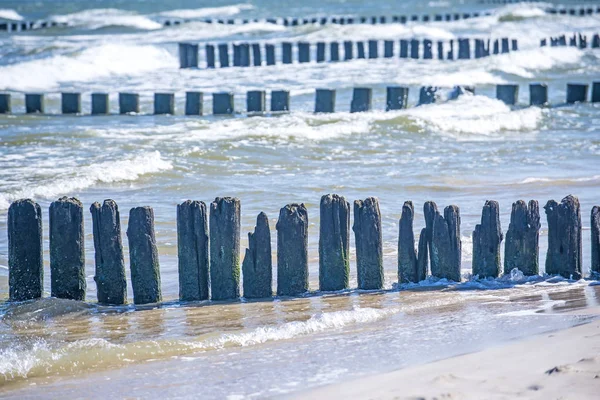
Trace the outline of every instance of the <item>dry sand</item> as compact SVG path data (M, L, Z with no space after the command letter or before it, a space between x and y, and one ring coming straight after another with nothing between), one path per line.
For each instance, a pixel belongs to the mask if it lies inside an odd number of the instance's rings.
M496 399L600 399L600 319L592 322L561 331L536 336L473 353L383 374L335 384L296 394L291 398L316 399ZM577 314L600 316L600 308L581 310Z

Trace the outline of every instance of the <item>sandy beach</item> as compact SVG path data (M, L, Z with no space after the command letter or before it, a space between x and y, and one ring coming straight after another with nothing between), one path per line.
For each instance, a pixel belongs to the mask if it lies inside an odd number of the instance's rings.
M382 400L388 399L597 399L600 395L600 320L596 319L590 323L557 332L547 333L473 353L379 375L326 386L294 395L289 398L329 399L333 398ZM600 307L575 312L581 314L600 316Z

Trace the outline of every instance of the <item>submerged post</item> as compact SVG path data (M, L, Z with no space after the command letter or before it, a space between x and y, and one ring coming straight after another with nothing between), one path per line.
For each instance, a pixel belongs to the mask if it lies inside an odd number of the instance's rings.
M95 274L94 278L97 288L97 299L100 304L115 305L124 305L127 301L127 287L124 258L121 234L120 216L117 204L112 200L104 200L103 204L96 202L91 205L90 210L92 217L92 221L95 257Z
M432 41L428 39L424 39L423 42L423 59L432 59L433 57L432 45Z
M530 105L535 106L542 106L548 104L548 88L546 84L529 84L530 96Z
M460 237L460 212L457 206L452 205L445 208L443 217L436 209L433 219L431 253L431 271L432 275L438 277L460 282L461 278L461 253L462 245Z
M470 43L469 39L458 39L458 59L470 59Z
M298 62L301 63L306 63L310 62L310 43L306 42L298 42Z
M390 40L385 40L384 43L384 58L393 58L394 54L394 41Z
M209 236L207 211L205 202L187 200L177 206L177 234L179 289L179 300L184 301L194 301L207 300L209 296Z
M185 115L203 115L203 92L186 92Z
M408 50L409 44L408 40L401 39L400 42L399 58L408 58Z
M81 114L81 93L61 93L61 106L63 114Z
M349 282L349 241L350 219L350 205L343 196L329 194L322 196L320 204L320 224L319 247L319 287L321 291L335 291L348 288Z
M579 199L575 196L569 195L559 203L553 200L548 201L544 208L547 216L548 226L548 247L546 261L546 273L551 275L558 274L568 279L582 279L582 230Z
M135 304L140 304L157 303L162 300L160 280L159 260L154 228L154 213L151 207L146 206L144 207L137 207L130 210L127 234L129 246L131 279Z
M223 68L228 67L230 66L229 57L229 51L228 44L224 43L218 45L219 61L220 67Z
M318 42L317 44L317 48L316 59L317 63L324 62L326 58L325 56L325 52L326 44L323 42Z
M369 40L368 43L369 59L374 59L378 58L378 43L380 43L376 40Z
M429 86L430 87L421 87L419 97L419 101L418 105L425 105L435 103L436 99L436 96L437 88Z
M592 89L591 102L594 103L600 102L600 82L593 82Z
M174 115L175 113L175 97L174 93L154 93L154 114L157 115L167 114Z
M91 115L105 115L109 113L109 95L106 93L91 93Z
M502 101L508 105L515 105L518 101L518 93L519 85L496 85L496 98Z
M78 199L63 197L51 203L49 213L50 239L51 297L84 301L86 289L85 268L83 210L82 204Z
M567 91L566 100L567 104L573 104L579 102L586 102L587 100L588 84L567 84Z
M272 44L266 44L265 46L266 58L266 62L268 66L271 65L275 65L276 63L275 50L275 46Z
M25 94L25 106L27 114L34 113L44 113L45 109L45 100L43 94Z
M363 201L358 199L354 203L354 221L353 230L355 234L358 288L365 290L375 290L382 289L384 284L381 214L379 208L378 200L372 196Z
M308 291L308 217L306 207L302 204L290 204L280 209L279 218L276 225L277 233L277 296L291 296L300 295Z
M357 47L357 58L360 59L365 59L366 57L365 49L365 45L363 41L359 41L356 43Z
M213 115L230 115L234 113L234 97L233 93L229 92L223 92L219 93L213 93Z
M520 200L512 204L512 209L510 223L506 236L504 266L504 275L509 274L515 268L517 268L527 276L539 275L539 231L541 227L538 202L534 200L529 201L528 206L524 201Z
M600 274L600 206L593 206L591 213L591 253L592 251L591 260L591 272L592 276Z
M139 94L131 93L119 93L119 104L120 114L137 113L140 111L139 104Z
M216 67L215 66L216 54L215 50L215 46L211 44L207 44L205 47L206 61L207 65L206 67L211 69Z
M477 275L481 278L486 278L490 277L495 278L499 276L501 271L500 246L503 236L499 216L499 202L487 200L482 211L481 223L476 225L472 235L473 240L472 269L473 275Z
M362 112L366 112L371 110L372 104L372 88L353 88L353 95L351 103L350 113Z
M408 93L409 89L405 87L387 87L386 92L386 111L397 110L403 109L407 107L407 103Z
M239 199L230 197L217 198L210 204L210 266L211 296L212 300L238 299L240 295L239 289L240 269L240 253L241 205Z
M247 112L253 114L260 113L264 113L266 109L266 92L258 90L256 91L247 91L247 97L246 101L247 105Z
M0 114L8 114L12 112L11 101L11 95L7 93L0 93Z
M328 89L316 89L315 109L315 113L334 113L335 109L336 91Z
M288 112L290 109L290 96L289 91L285 90L275 90L271 92L271 112Z
M330 45L330 61L332 62L336 62L340 60L339 51L339 43L337 42L331 42Z
M410 57L413 59L418 59L419 57L419 49L420 43L418 40L414 39L410 41L411 45L411 50Z
M42 215L40 206L36 203L29 199L22 199L14 202L9 206L7 219L8 239L9 301L24 301L42 297L43 285L43 246Z
M343 45L344 49L344 60L349 60L353 59L353 42L351 41L344 41Z
M281 44L282 52L282 63L285 64L292 64L292 43L288 42L284 42Z
M406 201L402 208L402 212L399 224L398 249L398 282L400 283L419 282L419 274L417 268L417 254L415 250L415 242L413 229L414 213L414 208L411 201Z
M256 43L252 44L252 53L253 65L256 66L260 66L262 65L262 61L261 48L259 43Z
M244 259L242 264L243 282L243 294L245 298L266 298L272 296L272 266L271 243L271 237L268 219L265 213L262 212L258 214L254 233L248 233L248 238L249 246L246 250Z

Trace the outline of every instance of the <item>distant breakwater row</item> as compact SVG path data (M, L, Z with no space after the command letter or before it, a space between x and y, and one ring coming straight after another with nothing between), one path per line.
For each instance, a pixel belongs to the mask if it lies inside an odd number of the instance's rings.
M322 41L314 43L301 41L294 43L285 41L277 44L271 43L234 43L204 44L204 60L200 62L200 48L199 44L179 43L178 50L180 68L198 68L201 64L206 68L247 67L270 66L279 64L308 63L313 60L318 63L348 61L356 59L401 58L405 59L442 60L481 58L518 50L518 43L516 39L503 38L493 39L480 39L460 38L456 40L434 42L430 39L372 40L359 41L327 42Z
M165 27L175 26L195 22L200 22L208 24L237 25L255 23L266 23L287 26L318 25L338 24L342 25L361 24L405 24L411 22L446 22L462 20L493 15L489 10L480 12L458 12L434 14L416 15L368 16L341 16L319 17L299 17L239 19L221 19L217 18L191 19L180 18L172 19L162 19L158 21ZM64 28L77 26L67 22L62 22L51 20L30 21L0 22L0 32L21 32L33 30ZM600 13L600 6L580 6L568 7L556 6L544 8L545 12L549 14L576 16L585 16ZM522 1L501 0L496 1L490 1L497 4L517 3Z
M444 88L427 86L420 88L417 106L435 103L446 100L453 100L468 92L474 94L476 88L459 86L452 88ZM593 82L591 86L586 83L567 83L565 104L583 103L589 101L595 103L600 102L600 82ZM408 108L409 87L391 86L386 88L386 111L400 110ZM315 89L314 113L336 113L336 103L337 91L333 89ZM231 92L212 93L212 114L224 116L236 115L234 96ZM354 88L349 112L372 112L373 88L358 87ZM267 113L267 90L253 90L246 93L246 114L251 115L263 115ZM204 116L204 92L189 91L185 93L185 107L184 114L190 116ZM175 93L154 93L154 115L175 115ZM286 90L272 90L270 94L270 112L274 114L290 112L290 92ZM119 114L140 115L140 95L135 93L119 93ZM61 93L61 112L65 115L82 115L81 93ZM549 106L548 87L545 83L531 83L529 86L530 106ZM513 84L496 85L496 98L508 105L517 105L519 97L519 85ZM46 114L45 95L29 93L25 95L25 113L30 114ZM109 93L91 93L91 115L110 115ZM0 114L12 114L12 97L10 93L0 93Z
M249 244L240 267L241 202L236 197L217 198L207 206L204 202L188 200L177 206L177 230L179 297L181 301L224 300L239 300L241 277L244 298L271 298L273 294L271 234L268 216L262 211L257 217L255 231L248 234ZM423 206L425 222L415 246L413 202L407 201L403 205L399 223L397 269L399 283L414 283L424 280L428 275L456 282L461 282L461 222L459 206L451 205L440 211L434 202L428 201ZM526 276L539 275L539 233L541 225L538 201L518 201L513 203L509 227L505 237L501 227L498 201L485 201L480 221L473 232L472 273L480 278L496 278L517 268ZM85 248L83 205L78 199L63 197L52 203L49 209L49 240L51 297L83 301L86 297ZM8 212L9 297L11 301L23 301L43 297L43 236L41 206L29 199L12 202ZM95 275L98 303L121 306L127 302L127 287L119 209L113 199L91 205L95 259ZM319 290L324 292L348 289L350 270L350 203L342 196L329 194L321 197L320 204L319 251ZM308 214L305 205L293 203L280 208L277 224L276 267L278 296L302 296L309 291L308 249ZM582 226L579 200L570 194L560 202L549 200L544 207L547 218L548 242L545 269L547 275L560 275L568 279L582 279ZM162 302L159 261L153 209L147 206L132 208L129 213L127 233L134 304L148 304ZM354 201L353 208L358 290L381 290L384 286L382 226L378 198ZM591 209L591 276L596 277L600 272L600 206ZM504 263L501 262L501 243L505 239Z

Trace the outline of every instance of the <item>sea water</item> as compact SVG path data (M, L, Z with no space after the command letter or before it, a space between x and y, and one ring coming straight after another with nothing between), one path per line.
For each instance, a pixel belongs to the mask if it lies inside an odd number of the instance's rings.
M503 231L507 230L512 202L520 199L545 201L575 194L581 200L585 274L590 268L589 210L599 202L600 160L599 107L593 104L564 105L567 84L599 80L599 49L539 48L540 38L580 32L589 36L599 30L600 14L582 17L545 14L546 3L499 6L452 1L406 2L312 1L292 3L270 0L241 3L221 1L49 1L43 2L2 1L0 18L15 20L47 19L69 23L70 27L13 34L0 33L0 90L12 93L14 115L0 115L0 299L8 298L7 210L12 200L29 196L41 204L44 218L45 290L49 294L47 211L50 202L63 195L79 197L85 205L87 304L46 299L23 307L0 305L0 391L16 398L83 394L91 398L129 394L147 397L158 391L184 397L270 396L473 351L502 341L577 324L581 317L556 313L562 308L597 306L597 288L589 283L550 279L468 282L457 288L430 279L420 285L396 287L398 221L404 200L415 202L415 234L424 226L423 202L460 206L463 276L470 279L472 250L471 235L486 199L499 201ZM242 253L259 211L267 213L273 234L279 209L290 202L304 202L308 209L310 288L318 289L319 198L328 192L343 195L350 201L376 195L381 203L387 293L348 293L274 302L222 304L205 307L178 304L176 204L188 199L210 202L217 196L237 196L242 202ZM278 42L426 38L445 41L462 37L517 38L520 51L477 60L448 61L384 59L265 67L179 70L177 42L218 43L236 41ZM154 208L165 308L141 311L128 307L114 309L95 306L94 257L89 204L112 197L120 206L123 231L130 207L148 205ZM160 23L168 18L240 18L407 15L492 10L491 16L451 22L370 25L282 26L256 22L245 25L208 25L199 21L167 28ZM233 91L237 110L244 110L247 90L291 90L291 113L277 117L182 117L185 91L205 91L204 110L211 109L210 92ZM140 92L142 114L138 116L60 116L60 92L81 91L84 113L89 113L91 92L110 92L111 113L118 113L117 92ZM496 84L520 83L519 103L528 104L528 83L546 82L552 108L509 107L494 99ZM416 108L419 86L476 86L476 95ZM385 113L385 87L395 85L410 86L409 109ZM337 88L337 114L313 115L315 88ZM349 114L352 87L373 87L373 112ZM151 116L154 92L175 92L177 116ZM47 116L23 115L25 92L47 93ZM543 209L539 264L543 273L548 234ZM354 241L351 237L351 287L356 287Z

